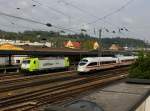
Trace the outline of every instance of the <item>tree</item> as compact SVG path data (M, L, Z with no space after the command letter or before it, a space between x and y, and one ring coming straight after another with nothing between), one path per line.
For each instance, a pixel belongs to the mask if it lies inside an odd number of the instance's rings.
M150 54L149 53L145 54L147 53L144 53L144 51L141 51L139 54L138 58L135 63L131 66L129 73L130 73L129 76L131 78L147 79L150 79Z

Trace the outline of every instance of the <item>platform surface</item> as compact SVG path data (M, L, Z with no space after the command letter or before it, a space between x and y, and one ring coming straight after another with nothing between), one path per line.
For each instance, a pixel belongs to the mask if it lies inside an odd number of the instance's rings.
M131 84L126 83L123 81L117 83L111 84L103 88L98 90L93 93L91 93L88 95L82 97L81 100L85 100L89 101L94 102L98 105L102 107L104 111L133 111L131 110L136 109L137 106L142 103L144 99L148 97L150 90L150 85L147 85Z

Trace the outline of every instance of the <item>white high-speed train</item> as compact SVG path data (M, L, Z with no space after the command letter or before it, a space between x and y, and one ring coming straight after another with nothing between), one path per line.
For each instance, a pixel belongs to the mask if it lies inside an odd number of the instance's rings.
M137 56L119 56L117 57L90 57L84 58L80 61L78 65L77 70L79 73L86 72L88 72L96 70L106 69L115 67L119 66L123 66L130 65L137 59Z

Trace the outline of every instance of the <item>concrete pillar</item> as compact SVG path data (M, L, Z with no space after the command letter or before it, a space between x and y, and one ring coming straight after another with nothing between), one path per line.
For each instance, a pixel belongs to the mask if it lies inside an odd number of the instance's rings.
M9 65L12 65L11 60L11 55L9 55Z

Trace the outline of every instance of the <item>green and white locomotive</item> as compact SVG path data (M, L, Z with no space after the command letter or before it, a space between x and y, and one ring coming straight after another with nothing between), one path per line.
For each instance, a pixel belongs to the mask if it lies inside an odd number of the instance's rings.
M23 60L22 64L21 65L21 70L24 71L29 72L42 71L47 70L62 69L66 69L70 66L69 59L68 57L47 57L45 58L31 58Z

